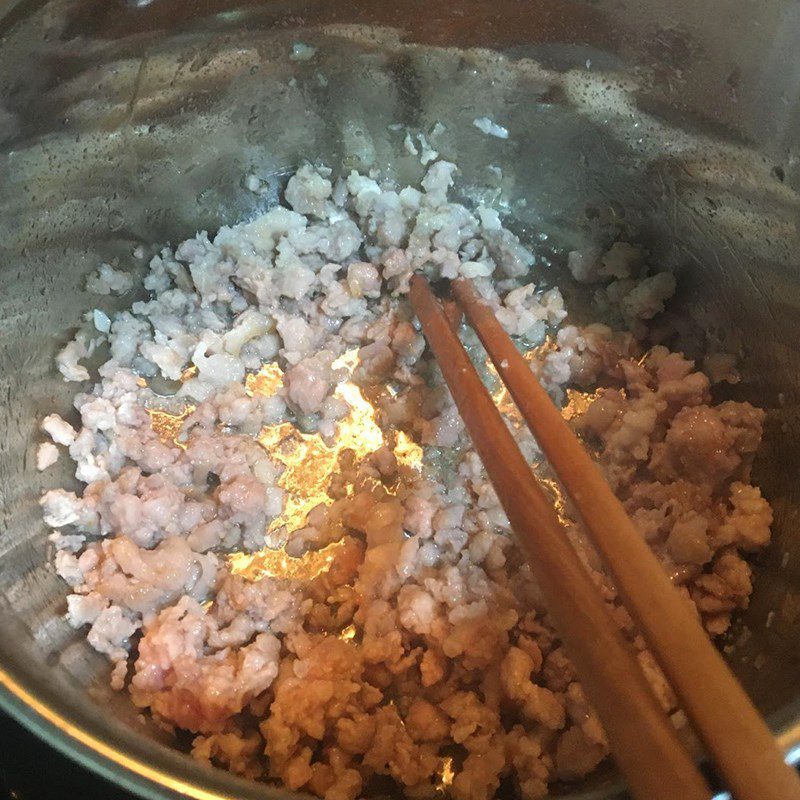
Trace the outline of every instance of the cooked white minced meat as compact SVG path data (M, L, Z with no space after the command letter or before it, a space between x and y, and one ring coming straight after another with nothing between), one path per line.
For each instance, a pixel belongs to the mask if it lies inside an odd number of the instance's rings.
M192 732L196 758L332 800L356 799L381 775L415 798L445 788L458 800L491 799L502 780L511 781L525 799L546 796L550 781L580 779L609 754L604 731L586 699L533 579L404 297L415 269L442 278L468 275L530 358L531 366L591 449L641 532L712 636L722 633L751 594L751 570L744 558L770 541L771 508L750 480L750 463L760 441L763 413L747 403L712 403L708 378L682 355L658 346L646 350L634 334L602 325L568 326L561 293L531 283L535 258L489 207L470 209L446 199L456 166L439 160L431 165L419 191L353 173L333 181L328 170L304 165L288 183L284 205L209 237L205 232L153 258L144 284L151 296L70 344L57 361L66 379L87 379L82 357L108 349L96 383L77 395L78 426L50 414L41 427L73 460L84 491L49 490L40 501L56 547L55 567L70 586L68 617L113 664L112 683L163 725ZM624 326L640 333L675 289L673 275L649 271L640 252L620 243L610 250L574 253L569 265L579 281L594 283L598 302ZM568 507L560 505L573 540L662 701L672 711L675 700ZM502 390L491 384L526 457L557 492L536 445ZM100 293L130 289L127 276L105 266L91 283ZM462 333L492 381L472 333ZM39 452L43 468L56 457L49 446Z

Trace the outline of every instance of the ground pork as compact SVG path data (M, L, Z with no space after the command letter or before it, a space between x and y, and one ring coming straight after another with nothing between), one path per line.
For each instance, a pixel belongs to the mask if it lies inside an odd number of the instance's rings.
M50 489L40 501L56 552L55 567L70 588L67 617L113 665L112 682L163 726L190 731L194 757L249 777L273 781L332 800L355 800L377 782L426 798L444 788L457 800L490 800L503 782L527 800L544 797L552 780L579 780L609 755L605 735L552 624L538 587L511 537L510 527L404 297L415 269L436 277L469 276L590 449L640 531L713 636L722 633L753 591L747 555L769 543L772 511L749 475L765 415L748 403L713 403L709 379L683 355L643 344L644 321L659 313L676 287L673 275L654 269L640 249L623 242L569 254L569 270L590 289L610 324L571 325L559 289L538 286L539 262L493 207L470 208L448 200L456 165L434 160L419 189L306 164L287 182L285 204L211 236L204 232L153 257L143 287L150 295L110 318L91 314L92 331L80 330L56 360L64 379L84 382L69 423L54 413L43 418L38 463L44 469L66 447L83 490ZM626 636L640 646L641 640L577 522L565 519L569 532ZM463 333L526 456L550 483L537 445L498 386L473 336ZM87 285L98 294L130 292L135 286L128 273L103 264ZM640 663L666 709L676 702L650 654L640 648ZM87 364L101 333L110 356L94 376Z

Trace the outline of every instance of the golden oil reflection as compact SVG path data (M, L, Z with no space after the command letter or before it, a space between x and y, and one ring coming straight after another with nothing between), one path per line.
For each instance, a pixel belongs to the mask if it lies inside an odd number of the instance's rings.
M601 388L594 393L584 392L568 388L566 391L567 402L562 410L562 415L565 420L569 421L585 413L591 404L602 395L603 389Z
M162 442L176 446L185 451L187 445L178 439L185 419L193 413L196 407L188 403L180 412L172 412L155 408L147 408L146 410L150 418L150 428L157 433ZM184 370L179 379L182 384L196 376L198 371L196 366L192 365ZM141 375L136 382L140 388L148 388L151 384Z
M332 479L339 472L340 456L349 450L357 462L386 445L391 448L399 464L414 469L421 468L423 449L407 434L400 430L385 436L377 421L377 410L355 383L345 379L335 388L333 396L347 404L348 412L337 424L335 434L329 444L319 433L305 433L289 422L263 427L256 439L273 459L285 467L277 483L286 492L283 512L269 523L267 535L279 532L283 543L291 533L305 526L309 512L320 505L329 505L335 500L330 491ZM254 581L267 576L309 581L328 570L341 543L337 542L317 551L310 551L297 558L287 555L283 550L266 548L256 553L237 553L228 557L231 571ZM196 408L189 405L177 413L156 409L147 409L151 427L165 443L186 449L186 444L178 439L185 420ZM270 363L245 378L245 390L248 395L274 396L283 386L283 373L278 363ZM332 367L350 376L358 363L358 350L350 350L334 361ZM182 382L196 376L196 368L190 366L181 377Z
M511 422L514 427L519 428L524 422L515 403L509 391L500 380L498 372L491 360L487 357L485 362L491 381L497 386L491 395L499 411ZM603 394L604 390L601 386L595 393L582 391L571 388L566 388L566 402L562 410L562 415L565 420L569 421L585 413L591 404ZM556 351L558 347L552 337L548 337L542 344L529 350L522 355L529 364L535 361L542 361L548 353Z
M441 759L441 763L437 773L436 785L436 789L441 792L446 791L451 785L455 776L455 771L453 767L453 760L452 756L446 756Z
M196 365L192 365L183 370L179 379L182 384L194 378L198 374L198 370Z
M566 527L572 525L573 521L568 512L566 496L560 483L553 478L547 477L542 475L537 472L537 476L540 482L550 494L560 523Z
M351 641L356 636L357 630L355 624L350 624L341 631L339 635L339 638L344 641Z
M266 577L305 581L312 580L324 574L329 570L339 551L348 545L346 540L342 539L316 551L309 551L298 557L292 557L283 550L266 548L254 553L236 553L228 556L228 564L231 572L251 581L257 581Z
M268 533L283 528L285 536L305 526L307 515L314 508L321 504L329 505L333 501L328 492L329 484L338 464L339 450L327 446L318 434L304 434L289 422L263 428L256 439L273 459L286 466L277 484L284 489L285 497L283 512L269 523Z
M356 462L385 446L390 446L399 464L415 469L421 468L423 452L421 447L402 430L386 436L377 422L377 409L365 396L361 388L349 380L344 380L334 389L333 396L347 404L348 413L337 422L335 434L330 442L318 433L305 433L289 422L263 427L256 439L273 459L285 467L277 483L285 492L284 506L281 514L269 523L267 533L270 544L279 545L287 540L293 532L305 527L308 515L315 507L334 503L331 487L334 476L340 472L340 459L348 451ZM253 581L268 576L301 579L316 577L329 569L337 542L319 551L310 551L297 558L288 557L282 549L265 548L254 554L236 554L229 559L229 569ZM245 380L248 394L273 395L283 386L283 375L278 364L269 364ZM358 363L358 350L350 350L334 361L332 367L351 376ZM351 493L353 486L342 486L344 492Z
M264 365L257 373L250 373L246 376L245 383L245 389L247 394L251 397L257 395L268 397L274 396L283 385L283 373L280 367L276 362Z
M164 444L172 444L186 451L186 444L178 439L185 419L194 412L196 406L188 405L181 412L173 413L156 409L146 409L150 419L150 427L159 437Z
M404 431L398 430L395 435L393 452L399 464L416 469L420 468L423 456L423 448L416 442Z
M522 427L523 421L518 409L509 391L500 380L498 372L491 359L487 357L485 363L492 380L498 385L492 396L494 401L499 410L512 424L516 428ZM549 346L549 339L544 344L537 348L533 348L522 355L529 364Z
M384 434L376 420L377 411L354 383L345 380L335 388L334 397L345 402L349 408L348 414L338 422L336 432L329 445L319 433L304 433L290 422L263 427L256 439L273 459L286 467L277 483L286 492L283 512L269 523L268 534L283 529L283 538L305 526L308 513L319 505L330 505L334 500L329 491L332 478L338 471L340 456L347 450L351 450L358 461L384 445ZM257 372L247 387L250 392L271 396L282 384L282 373L276 364L270 364ZM349 351L332 363L333 369L346 369L350 374L358 362L357 351Z

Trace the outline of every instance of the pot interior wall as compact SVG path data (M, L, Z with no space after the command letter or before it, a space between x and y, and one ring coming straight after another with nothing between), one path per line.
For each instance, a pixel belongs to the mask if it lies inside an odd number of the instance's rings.
M346 12L337 4L305 3L300 10L273 2L245 8L223 3L126 5L104 1L15 5L0 22L0 285L0 388L3 435L0 445L0 665L49 708L133 755L178 775L187 766L159 743L167 737L137 718L125 699L104 688L105 664L63 620L65 587L52 570L37 500L42 490L70 481L64 464L40 475L34 467L38 419L55 407L68 417L74 386L62 383L52 359L87 308L115 309L114 301L84 294L85 277L103 260L141 271L132 253L136 245L172 241L251 215L277 197L283 177L306 158L340 168L380 166L400 179L417 179L421 166L401 148L406 127L428 131L439 121L445 128L435 147L460 165L458 189L467 200L502 190L518 231L555 262L540 277L554 281L562 255L572 247L624 233L647 243L656 258L679 272L682 289L661 334L694 354L710 344L741 355L743 380L727 392L768 409L767 432L756 475L776 510L774 545L761 557L753 602L726 644L726 654L777 731L786 730L800 715L800 544L797 527L800 454L797 233L796 162L790 158L793 118L754 114L757 80L739 79L740 116L716 101L725 75L722 42L699 27L692 33L666 26L662 9L640 4L637 19L615 20L607 4L538 4L535 20L518 3L466 4L459 10L437 3L363 4ZM270 791L239 786L234 779L199 769L195 781L247 797ZM509 129L508 141L485 136L471 124L486 115ZM661 32L661 51L648 39L631 46L625 25ZM765 26L777 31L785 9L779 2L764 7ZM318 48L310 61L291 61L292 44L299 40ZM270 191L258 196L243 187L248 173L264 178ZM690 78L703 59L708 69L703 95ZM675 82L691 88L682 96L690 108L677 109ZM607 775L593 784L606 792Z

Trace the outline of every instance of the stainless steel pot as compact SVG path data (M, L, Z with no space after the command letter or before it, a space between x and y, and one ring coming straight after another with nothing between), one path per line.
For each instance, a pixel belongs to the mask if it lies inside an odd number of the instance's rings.
M70 392L52 369L52 358L83 310L98 302L83 293L85 275L106 259L133 270L132 250L140 243L171 241L246 215L270 199L244 190L242 177L255 172L277 193L281 176L304 158L364 168L378 162L401 177L415 177L392 122L423 129L445 125L436 148L459 163L462 191L493 180L508 198L522 234L545 234L554 252L621 230L640 237L681 275L682 292L665 330L691 353L710 343L742 354L743 380L730 394L753 400L770 411L758 478L777 510L774 543L761 559L753 602L725 646L732 663L788 752L800 749L800 546L798 535L800 445L798 311L800 288L798 223L800 50L796 47L800 8L794 0L587 0L398 0L265 2L141 0L5 0L0 5L0 411L0 704L56 747L146 797L251 798L289 794L192 763L100 680L106 665L62 619L65 588L52 570L37 502L41 489L68 481L67 475L33 470L38 418L53 407L68 408ZM611 798L620 790L607 773L569 796ZM510 130L507 142L484 136L470 124L476 116L490 116ZM296 40L318 47L309 62L289 58Z

